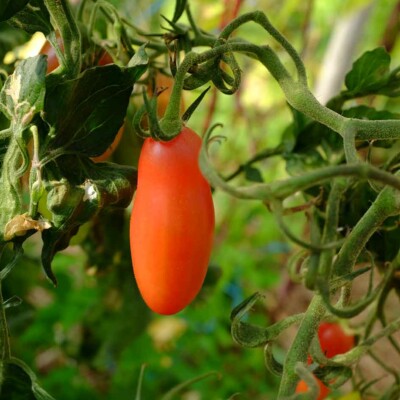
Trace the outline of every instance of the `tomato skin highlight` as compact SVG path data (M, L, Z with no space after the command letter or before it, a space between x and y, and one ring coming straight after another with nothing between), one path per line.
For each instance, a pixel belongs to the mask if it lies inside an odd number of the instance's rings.
M130 242L134 275L143 299L151 309L157 313L165 315L175 314L190 304L201 289L207 270L213 242L214 228L214 209L210 186L201 173L198 164L198 158L201 145L201 138L189 128L184 127L178 136L167 142L160 142L148 137L145 141L139 158L138 173L138 185L132 209L130 228Z

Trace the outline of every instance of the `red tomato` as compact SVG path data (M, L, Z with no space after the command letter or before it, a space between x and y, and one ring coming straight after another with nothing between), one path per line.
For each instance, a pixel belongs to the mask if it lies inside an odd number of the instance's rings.
M340 325L336 323L325 323L320 324L318 331L318 335L322 351L325 353L327 358L335 357L336 355L345 353L354 347L354 336L350 335L346 335Z
M316 400L322 400L326 398L329 395L330 391L318 378L315 378L318 382L320 390L319 395ZM308 387L307 383L303 380L300 380L296 388L296 393L304 393L308 391Z
M133 205L130 227L130 241L134 274L142 297L150 308L157 313L167 315L177 313L188 305L193 300L200 290L206 274L213 241L214 221L214 210L210 187L200 171L198 164L198 158L202 140L197 134L185 126L178 136L167 142L156 141L151 138L146 138L140 155L138 169L138 185Z

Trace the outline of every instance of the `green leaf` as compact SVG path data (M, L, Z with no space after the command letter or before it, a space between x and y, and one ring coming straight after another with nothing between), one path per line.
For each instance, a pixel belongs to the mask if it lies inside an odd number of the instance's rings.
M260 171L256 168L249 165L250 166L246 166L244 171L245 175L245 177L248 181L261 183L264 182L263 178Z
M24 8L20 8L16 14L11 18L10 17L9 23L13 26L23 30L31 34L39 31L43 33L47 36L53 29L50 20L50 15L42 0L31 0L29 1L23 0L26 5ZM13 2L18 2L15 0L13 0Z
M1 399L24 400L54 400L54 398L47 393L44 389L40 387L34 374L28 366L18 359L13 358L10 360L5 362L2 366L2 373L1 394L0 392Z
M323 158L318 150L314 149L310 149L299 153L292 153L285 156L286 162L286 169L291 176L297 176L305 172L308 172L322 167L327 165L327 161Z
M365 95L375 91L384 86L388 82L390 75L390 56L384 48L380 47L373 50L365 52L361 57L354 62L351 71L346 74L345 83L348 90L354 94Z
M135 54L130 60L128 64L128 67L141 67L146 67L149 61L149 58L145 50L146 45L142 45ZM132 70L135 77L140 69L141 68L137 71L133 69L134 70ZM141 73L136 79L136 81L139 76L140 77Z
M75 156L64 156L57 160L57 166L64 177L59 181L46 181L47 199L47 208L52 214L52 227L42 232L43 247L42 252L42 264L46 275L55 285L57 282L51 268L51 264L55 254L68 246L71 239L77 232L80 226L91 219L105 207L124 208L129 205L136 187L137 177L136 171L130 167L107 163L95 164L87 159L81 159Z
M0 21L5 21L12 17L15 14L24 8L25 6L29 1L30 0L1 0L0 5Z
M187 1L188 0L176 0L174 13L173 17L172 22L177 22L183 13L186 7Z
M90 68L83 72L78 79L64 81L51 86L47 91L45 101L45 119L53 128L55 132L44 151L53 150L62 148L66 152L71 152L92 157L101 155L110 146L123 122L131 93L133 85L146 68L144 63L124 69L114 65Z
M376 110L375 108L369 107L365 105L361 105L345 109L342 113L342 115L348 118L354 118L363 119L376 120L399 119L400 115L387 110Z
M34 57L23 60L18 64L13 74L9 76L4 84L0 93L0 109L8 119L12 120L14 124L22 128L29 125L34 115L43 110L45 93L46 58L42 54Z

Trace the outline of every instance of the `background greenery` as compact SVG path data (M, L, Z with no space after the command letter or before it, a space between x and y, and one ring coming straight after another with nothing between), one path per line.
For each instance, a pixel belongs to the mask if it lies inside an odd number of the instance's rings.
M180 382L211 371L219 373L192 385L179 397L186 400L209 399L227 399L236 393L238 398L259 400L275 398L278 381L265 370L262 349L243 349L231 340L229 315L232 308L257 290L266 293L266 302L255 309L251 318L264 326L292 307L284 299L293 285L288 284L284 268L292 247L279 232L274 219L265 206L256 202L244 202L217 191L214 196L217 220L215 243L210 269L202 292L193 304L176 316L162 317L149 312L139 296L132 273L127 232L129 209L123 214L102 214L78 234L77 243L55 257L53 267L59 283L56 289L45 279L39 263L40 241L34 236L26 243L24 256L4 284L4 298L18 295L23 301L20 306L8 310L13 353L32 366L44 388L57 399L134 399L141 366L146 365L143 382L143 399L156 399ZM218 94L211 121L224 123L220 133L227 138L213 153L214 162L223 175L227 176L260 151L277 145L291 120L291 114L277 85L260 65L241 59L245 77L240 92L232 98ZM328 45L336 25L368 5L373 4L361 39L357 44L353 54L342 54L353 60L367 50L383 44L389 21L397 1L383 0L376 2L362 0L342 1L248 0L241 3L240 13L257 9L263 10L274 24L302 54L312 86L317 84ZM137 26L148 31L162 32L165 24L159 15L171 16L174 2L113 0L124 15ZM198 1L191 1L194 16L201 27L209 31L217 31L229 1ZM267 181L286 176L285 165L282 159L272 158L257 164L257 171L250 170L236 178L238 182L255 178ZM11 48L17 57L22 55L29 37L3 23L0 27L0 57L11 57L8 52ZM139 146L133 132L128 129L114 157L115 162L136 164ZM209 93L189 124L198 133L203 132L211 107L212 93ZM240 30L239 34L256 43L268 42L266 35L254 24ZM303 217L295 214L289 222L300 235L303 231ZM391 59L398 60L399 44L394 41ZM188 104L198 93L188 93L184 99ZM395 110L399 103L389 99L389 107Z

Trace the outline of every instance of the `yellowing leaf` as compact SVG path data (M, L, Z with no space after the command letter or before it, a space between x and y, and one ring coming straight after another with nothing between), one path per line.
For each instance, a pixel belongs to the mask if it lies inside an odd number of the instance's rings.
M42 231L51 227L51 225L48 221L42 220L35 220L28 216L26 212L25 214L15 216L6 224L4 234L4 240L8 241L12 239L16 236L21 236L25 235L27 231L32 230Z

